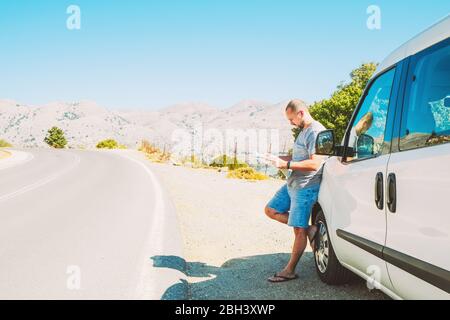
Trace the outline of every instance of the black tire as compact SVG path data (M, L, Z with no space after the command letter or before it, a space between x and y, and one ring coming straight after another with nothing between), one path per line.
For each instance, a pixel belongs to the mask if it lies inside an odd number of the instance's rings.
M316 239L316 249L314 252L314 258L316 270L319 277L324 283L331 285L340 285L349 282L352 277L352 272L342 266L336 256L328 233L328 229L322 209L319 209L316 216L315 223L319 228L319 230ZM324 252L326 252L326 248L328 248L328 260L326 264L323 261L319 263L319 257L324 257ZM319 234L321 226L323 229L321 234ZM323 232L326 232L326 237L322 236Z

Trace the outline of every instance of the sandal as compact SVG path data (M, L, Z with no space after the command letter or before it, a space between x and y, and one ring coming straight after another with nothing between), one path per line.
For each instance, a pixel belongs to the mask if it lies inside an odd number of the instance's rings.
M274 283L285 282L297 279L298 277L298 275L294 275L293 277L289 277L283 276L277 274L273 274L275 275L269 278L268 277L268 281Z

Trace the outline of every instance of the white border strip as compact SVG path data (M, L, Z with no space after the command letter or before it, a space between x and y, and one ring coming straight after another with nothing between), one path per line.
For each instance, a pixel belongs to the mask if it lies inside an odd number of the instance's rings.
M137 164L142 167L149 177L154 191L155 202L153 208L153 217L151 225L149 238L144 248L150 248L144 251L139 259L143 262L143 264L136 290L136 294L139 299L143 299L160 300L166 288L161 288L158 275L151 264L150 257L158 255L164 254L163 250L164 242L163 244L164 235L163 228L164 224L165 204L162 189L153 172L142 162L127 155L120 153L115 153Z

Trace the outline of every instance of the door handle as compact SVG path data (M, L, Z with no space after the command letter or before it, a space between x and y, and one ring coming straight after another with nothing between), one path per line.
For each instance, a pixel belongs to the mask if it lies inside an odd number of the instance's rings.
M387 183L387 203L389 210L393 213L397 212L396 211L397 198L396 181L396 177L394 173L390 173L388 176Z
M375 202L378 209L382 210L384 207L384 193L383 178L383 174L382 172L378 172L376 175L375 182Z

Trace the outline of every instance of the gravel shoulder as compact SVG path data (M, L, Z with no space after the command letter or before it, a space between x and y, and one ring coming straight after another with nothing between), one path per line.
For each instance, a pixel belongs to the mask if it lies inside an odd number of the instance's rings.
M186 276L184 283L187 287L189 299L309 299L386 299L385 295L378 291L370 291L363 280L357 279L344 286L333 287L322 283L316 274L311 248L308 246L297 268L298 280L276 284L269 283L266 279L284 267L288 260L293 238L293 229L270 220L264 215L263 207L284 182L275 180L251 182L226 178L225 174L206 169L195 169L152 163L150 167L165 188L176 208L184 245L184 259L179 257L162 257L158 266L183 270ZM166 295L170 297L170 291L180 289L175 286L167 290Z
M28 161L33 159L33 158L32 154L23 150L9 149L2 149L4 150L0 150L0 170L8 168L22 164Z

